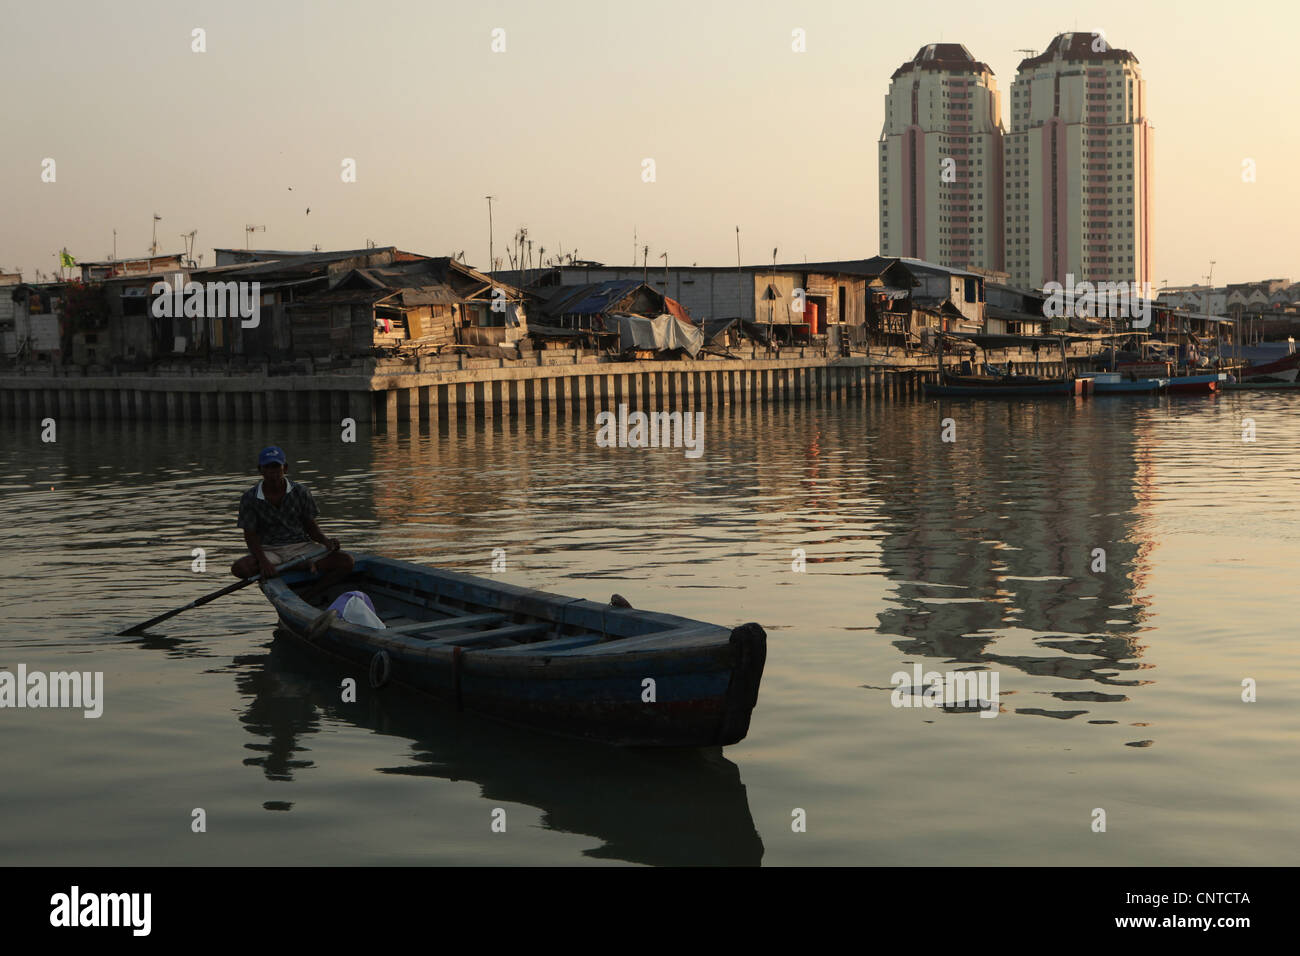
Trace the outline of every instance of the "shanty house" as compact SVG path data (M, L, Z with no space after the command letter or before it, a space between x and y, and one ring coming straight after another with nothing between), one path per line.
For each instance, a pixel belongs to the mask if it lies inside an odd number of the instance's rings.
M58 360L62 358L63 345L61 331L62 300L66 284L62 282L36 283L20 283L0 288L0 294L10 298L13 306L13 351L9 354L17 358L42 361Z
M292 339L296 353L321 357L339 354L369 354L373 348L428 348L439 351L450 346L513 346L528 330L519 290L492 281L489 277L450 258L433 258L353 269L335 277L328 289L306 296L289 307Z
M612 279L593 283L552 286L534 290L540 319L530 324L530 336L552 347L582 342L603 348L634 348L646 351L658 351L657 342L665 349L678 349L685 340L690 342L688 349L694 355L703 340L698 327L682 304L637 279ZM647 322L653 324L663 316L671 317L672 323L657 336L642 328Z

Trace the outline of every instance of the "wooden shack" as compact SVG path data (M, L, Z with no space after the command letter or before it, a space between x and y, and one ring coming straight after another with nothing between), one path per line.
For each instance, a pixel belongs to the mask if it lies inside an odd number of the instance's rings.
M455 346L511 344L511 329L522 335L521 293L449 258L353 269L337 277L328 289L300 299L290 308L293 345L298 354L315 356L370 354L374 349L403 349L439 351Z

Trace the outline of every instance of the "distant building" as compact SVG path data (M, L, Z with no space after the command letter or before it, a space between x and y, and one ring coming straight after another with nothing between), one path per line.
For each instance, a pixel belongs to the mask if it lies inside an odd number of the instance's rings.
M1145 84L1135 55L1109 46L1100 34L1081 32L1058 34L1042 54L1022 60L1011 88L1010 131L1006 137L1005 216L1006 269L1015 285L1036 289L1049 282L1115 281L1144 283L1152 280L1152 131L1146 112Z
M1169 309L1206 314L1221 316L1228 312L1228 293L1224 288L1212 289L1206 286L1192 286L1162 289L1156 298L1160 305Z
M4 354L9 357L27 360L58 362L62 357L63 347L60 318L66 283L57 282L21 283L4 286L0 294L12 303L12 339L6 338Z
M401 259L358 266L333 275L327 288L298 298L286 309L293 355L318 357L370 355L375 348L441 351L449 347L513 347L527 332L527 320L520 291L447 257L424 258L401 252Z
M865 275L860 270L838 273L821 268L818 264L751 265L742 267L674 266L666 270L588 262L529 271L526 277L522 272L496 272L493 277L523 285L534 295L545 295L548 287L588 285L614 281L641 284L679 304L696 324L728 318L772 328L772 337L779 343L805 342L840 327L865 325Z
M21 283L21 273L0 273L0 356L13 356L16 352L16 335L14 325L14 303L12 295L13 288Z
M212 283L257 283L261 298L258 325L246 328L240 318L231 316L173 320L179 330L172 333L184 339L199 352L244 356L264 360L289 360L300 354L323 354L312 350L319 342L313 341L310 348L296 340L294 324L300 318L290 310L303 299L331 290L352 270L385 267L400 263L424 261L428 258L389 246L347 250L299 252L275 251L215 250L218 266L194 271L194 281ZM303 335L315 340L317 328L302 326ZM327 312L324 337L328 340L330 317ZM347 338L347 323L343 323L340 338ZM348 351L340 341L338 351Z
M526 278L521 272L497 272L494 279L528 284L525 291L535 297L566 303L573 298L557 298L557 289L613 283L605 289L645 287L668 294L686 309L693 320L711 330L738 322L766 339L768 332L777 344L805 343L825 337L829 346L859 348L872 344L902 347L919 343L919 330L927 326L948 331L979 331L984 325L985 276L911 258L877 256L866 259L728 267L671 267L666 271L588 263L530 271Z
M78 263L82 281L87 283L101 281L111 278L162 274L188 268L190 263L183 254L169 254L154 256Z
M885 104L885 120L879 143L880 248L884 256L916 258L954 268L979 267L1001 271L1004 260L1002 197L1004 185L1002 127L999 96L992 70L956 42L927 45L893 73Z

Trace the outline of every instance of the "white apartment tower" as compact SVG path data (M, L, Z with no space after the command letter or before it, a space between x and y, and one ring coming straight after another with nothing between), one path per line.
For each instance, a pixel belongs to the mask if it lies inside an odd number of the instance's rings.
M1011 88L1011 130L1006 139L1005 190L1005 263L1013 284L1037 288L1049 281L1065 282L1069 273L1077 281L1150 282L1152 275L1152 130L1146 115L1145 89L1137 59L1130 52L1109 47L1103 35L1081 32L1058 34L1042 54L1022 60Z
M1003 135L999 98L993 73L986 64L976 61L963 45L954 43L928 44L893 73L885 104L885 120L879 144L880 246L883 255L913 257L955 268L974 266L1001 271L1003 267Z

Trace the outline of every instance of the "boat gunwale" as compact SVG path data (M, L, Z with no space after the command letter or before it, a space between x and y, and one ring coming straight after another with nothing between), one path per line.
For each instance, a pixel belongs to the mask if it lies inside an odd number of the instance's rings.
M617 657L626 654L630 659L705 650L727 645L732 630L723 626L661 612L617 608L578 598L487 580L474 575L366 554L357 558L354 575L372 565L415 573L428 578L440 578L480 590L489 595L507 595L522 603L534 604L557 613L543 617L524 609L494 606L495 610L562 627L574 623L563 620L566 612L580 605L582 610L627 616L668 626L650 632L611 637L583 646L547 650L550 644L581 635L561 633L552 638L498 648L462 648L454 644L439 644L402 632L392 634L339 619L332 623L328 631L347 643L434 661L450 662L456 653L481 658L486 655L503 662L524 664L533 659L565 658L570 659ZM265 581L262 589L282 620L306 640L306 629L322 614L322 609L305 602L292 586L306 575L300 573ZM686 644L685 638L699 638ZM595 634L593 629L585 628L586 633ZM509 653L492 655L495 650Z

